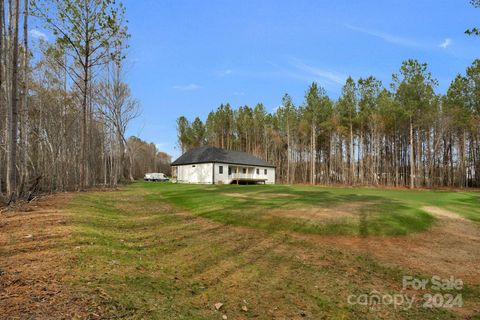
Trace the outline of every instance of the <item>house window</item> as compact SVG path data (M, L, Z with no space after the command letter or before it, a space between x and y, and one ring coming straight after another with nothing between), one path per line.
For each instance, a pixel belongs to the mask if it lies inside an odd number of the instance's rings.
M223 166L219 166L219 174L223 174Z
M228 170L228 175L231 175L232 171L231 167L229 165Z
M247 173L247 169L245 168L243 168L243 174L246 174Z
M264 169L264 174L267 175L267 169Z
M192 167L196 167L196 165L192 165Z
M259 173L259 169L257 167L256 172L257 176Z

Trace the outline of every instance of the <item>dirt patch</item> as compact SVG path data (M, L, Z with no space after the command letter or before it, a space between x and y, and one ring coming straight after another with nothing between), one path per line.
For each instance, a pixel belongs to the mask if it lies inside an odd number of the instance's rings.
M442 219L446 220L447 219L451 220L462 221L467 224L470 224L468 220L461 216L445 209L440 208L436 207L423 207L422 209L436 217Z
M4 212L0 216L0 303L1 317L7 319L49 319L56 318L60 319L80 317L93 317L96 313L92 309L94 305L89 297L83 297L73 293L67 285L65 280L68 276L65 266L72 262L70 252L74 250L71 240L72 227L68 216L61 209L72 199L72 194L60 194L47 197L35 203L22 207L21 211L16 210Z
M295 236L310 241L362 251L374 256L384 263L431 275L438 275L444 277L454 276L463 280L466 285L476 285L480 284L480 244L480 226L447 210L435 207L425 207L424 210L433 215L439 220L429 231L413 234L408 236L394 237L327 236L294 234Z
M272 210L269 214L273 216L280 217L303 219L307 219L313 222L322 222L341 219L354 218L358 218L360 213L361 209L373 203L359 202L352 202L339 205L332 208L324 207L299 208L289 209L278 209Z
M225 195L230 197L239 198L248 199L246 198L251 198L251 195L250 195L243 193L222 193Z

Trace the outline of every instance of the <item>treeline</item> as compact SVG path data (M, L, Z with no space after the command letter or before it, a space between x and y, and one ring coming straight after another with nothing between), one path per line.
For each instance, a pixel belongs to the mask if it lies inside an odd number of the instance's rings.
M132 178L136 180L144 177L145 173L156 172L160 172L170 176L171 174L171 169L170 164L172 160L170 155L157 149L155 144L146 142L136 137L130 137L127 142L128 148L131 152L132 157L133 157L129 163L131 167L129 171L132 175Z
M139 157L134 157L125 136L126 129L130 121L139 115L139 104L132 96L123 76L123 63L129 35L124 17L125 9L121 3L108 0L0 0L0 192L6 202L11 202L20 197L32 197L35 192L83 189L101 184L115 186L120 181L138 176L134 171ZM47 36L37 31L32 33L29 25L32 21L48 30ZM35 34L38 39L29 39L29 34Z
M235 110L228 104L222 105L215 111L210 112L204 124L199 117L191 123L184 117L180 117L177 122L179 145L183 151L203 145L210 145L228 149L246 151L269 161L277 166L277 178L280 182L291 183L370 185L423 187L480 187L480 60L474 61L464 75L457 75L445 95L435 93L437 82L428 70L427 65L414 60L408 60L403 63L398 73L393 75L390 87L384 87L380 81L372 76L355 81L350 76L346 81L339 99L331 99L323 89L313 82L307 89L303 103L297 106L288 94L284 95L281 106L274 113L268 113L261 102L254 107L243 106Z

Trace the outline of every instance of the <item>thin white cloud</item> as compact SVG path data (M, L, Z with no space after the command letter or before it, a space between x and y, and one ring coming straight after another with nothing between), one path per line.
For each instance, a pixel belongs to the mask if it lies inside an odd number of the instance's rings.
M192 91L197 90L201 88L202 87L196 84L192 83L191 84L185 85L179 85L173 86L173 90L174 89L182 91Z
M447 47L451 46L452 42L452 39L451 38L447 38L438 46L444 49L449 48Z
M40 39L45 41L49 40L48 39L47 35L43 32L37 29L32 29L29 31L29 35L32 37L36 39Z
M352 25L348 24L345 24L345 27L349 29L375 37L382 39L386 42L402 46L411 47L424 47L424 44L411 39L401 37L376 30L372 30Z
M334 71L323 69L313 66L307 64L300 60L296 58L292 58L291 63L294 67L306 74L307 75L298 75L298 77L305 78L310 78L313 80L319 80L323 82L329 82L335 84L340 84L340 85L344 83L347 77L343 74Z

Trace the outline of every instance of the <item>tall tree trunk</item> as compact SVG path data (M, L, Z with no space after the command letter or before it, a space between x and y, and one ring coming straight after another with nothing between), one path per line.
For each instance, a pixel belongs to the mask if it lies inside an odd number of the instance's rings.
M466 134L465 130L463 130L460 137L460 141L459 145L460 147L459 154L460 158L459 171L459 184L461 188L465 187L467 186L466 181L467 181L466 174L465 156L466 152Z
M316 128L314 123L312 123L311 136L311 177L310 182L312 185L315 184L316 179L315 178L315 173L316 153L316 146L315 142L316 138Z
M411 115L410 118L409 122L410 128L409 133L410 139L410 188L415 188L415 172L414 153L414 147L413 128L413 120Z
M449 182L449 186L454 186L454 164L453 151L453 147L452 134L450 131L449 138L449 144L450 164L449 162L450 167Z
M21 150L20 168L21 170L21 183L17 193L21 196L23 192L23 189L29 178L27 162L28 164L28 121L29 117L28 110L28 92L29 88L28 83L29 55L28 40L28 30L29 0L24 0L23 23L23 78L22 99L21 118L22 116L21 127L21 143L22 141Z
M87 109L88 85L89 73L88 66L89 60L88 62L88 55L85 61L84 72L83 86L82 107L82 115L81 138L81 156L80 179L80 185L81 189L85 189L87 182L87 156L86 152L87 144Z
M90 76L89 72L90 66L90 44L89 40L90 35L89 14L88 5L85 15L86 13L85 34L85 51L83 65L83 78L82 115L81 150L80 187L83 189L87 186L88 176L88 168L87 164L88 160L87 156L87 134L88 136L87 127L87 114L88 108L89 84Z
M13 28L12 51L12 57L11 66L12 70L11 89L11 104L9 109L8 130L9 137L8 138L7 174L7 193L10 201L15 201L17 188L16 165L17 134L18 102L18 96L17 92L18 88L18 57L19 45L18 41L19 11L19 0L14 0L13 17Z
M426 174L427 172L426 186L431 188L432 184L433 168L432 162L431 145L431 130L427 128L427 137L426 141L427 147L427 167Z
M360 129L360 133L359 146L358 145L359 151L358 159L359 163L359 178L360 184L364 184L364 172L363 174L364 168L364 161L363 163L364 155L364 146L363 139L364 141L363 133L363 129Z
M4 27L5 26L4 11L4 0L0 0L0 116L6 108L6 95L4 89L4 68L5 58L4 60L5 48ZM3 154L4 153L0 152L0 195L3 191L2 179L3 173L3 165L4 163L3 158ZM3 127L0 122L0 138L3 134ZM3 143L2 139L0 139L0 143ZM1 118L0 121L4 121Z
M395 179L395 185L397 188L399 181L399 159L400 155L398 145L396 129L396 127L395 125L393 140L393 145L394 149L392 150L393 152L394 161Z
M287 122L287 184L290 184L290 129L288 121Z
M354 148L353 129L353 125L351 119L350 121L350 137L349 148L350 146L349 157L350 172L349 174L350 184L355 184L355 163Z

